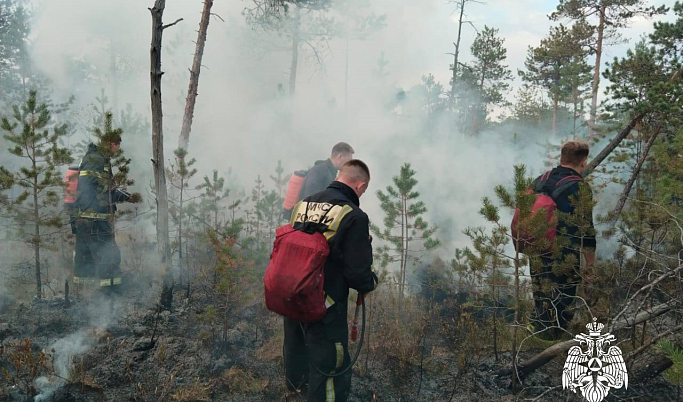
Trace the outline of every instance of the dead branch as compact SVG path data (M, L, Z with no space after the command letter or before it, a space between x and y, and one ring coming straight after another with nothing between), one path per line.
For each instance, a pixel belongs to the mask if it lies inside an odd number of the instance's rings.
M629 122L610 142L588 165L583 172L583 176L585 177L592 173L597 166L601 163L614 151L624 138L626 138L637 124L645 117L645 113L641 112L632 118Z
M554 345L548 348L531 358L517 365L518 375L520 382L528 375L552 360L556 357L567 352L572 346L576 346L580 343L574 340L569 340ZM615 321L610 330L612 332L618 331L641 323L657 317L668 312L674 307L675 302L659 304L648 311L643 311L632 317L628 317L622 320ZM500 376L512 375L511 367L497 371Z
M642 167L649 153L651 148L659 134L661 130L657 130L656 132L652 134L650 138L646 144L642 154L634 167L630 177L626 184L624 189L618 202L612 214L613 218L616 220L621 213L624 207L629 194Z

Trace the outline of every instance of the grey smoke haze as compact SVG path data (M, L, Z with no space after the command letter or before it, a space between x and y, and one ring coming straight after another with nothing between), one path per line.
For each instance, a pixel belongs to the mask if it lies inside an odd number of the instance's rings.
M450 76L449 68L457 27L452 18L454 7L442 0L370 0L370 10L387 16L387 27L363 41L350 41L349 111L344 109L345 42L333 39L324 72L302 58L299 65L296 99L276 98L278 83L287 87L290 61L288 52L273 50L269 44L277 35L254 32L240 14L249 1L216 2L212 10L226 21L212 20L209 29L190 144L190 155L197 158L198 177L217 169L224 175L230 166L243 187L249 189L259 173L266 183L280 158L287 172L310 166L317 159L325 159L333 143L344 140L356 147L356 156L369 162L373 175L370 191L361 202L374 221L382 220L374 191L388 185L402 163L411 162L418 173L419 187L430 210L429 220L442 226L441 235L448 240L440 252L450 256L454 247L467 243L459 233L467 226L482 224L478 214L481 197L491 195L494 185L510 182L514 163L526 163L535 175L543 169L542 149L536 135L519 134L525 144L513 147L509 133L484 133L480 138L468 139L435 132L432 139L418 138L417 122L390 116L381 106L400 88L409 89L420 82L421 76L431 73L447 88ZM56 97L77 96L76 118L82 136L88 124L87 107L104 87L109 98L120 110L130 103L137 112L149 119L149 54L151 19L147 9L154 1L36 0L32 45L34 64L52 79ZM177 144L188 78L202 1L167 1L164 22L185 19L164 33L162 94L164 103L166 154L170 157ZM471 5L466 14L479 30L485 25L499 28L506 41L508 63L513 73L522 68L528 45L537 45L551 24L546 15L556 7L556 0L501 0ZM151 176L149 135L138 138L124 137L123 147L136 161L137 170L131 174L137 181L135 191L145 192ZM638 19L624 33L625 38L636 38L651 29L652 21ZM386 83L380 83L371 73L383 51L388 62ZM476 32L470 27L464 27L462 61L469 61L469 48ZM114 94L110 70L113 50L120 70ZM608 48L603 61L623 53L632 43ZM85 81L72 73L75 65L88 65L89 77ZM673 0L662 2L673 6Z

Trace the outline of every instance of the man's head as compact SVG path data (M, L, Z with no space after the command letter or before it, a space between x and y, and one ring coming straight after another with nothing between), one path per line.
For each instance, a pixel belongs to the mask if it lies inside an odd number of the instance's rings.
M348 161L352 160L354 152L353 148L346 142L341 142L334 145L330 157L330 159L333 165L337 170L341 170L341 169Z
M105 146L110 150L112 155L115 155L118 151L120 148L121 141L120 140L116 142L111 142L105 143Z
M342 166L336 181L338 181L345 184L352 188L358 196L360 198L367 189L370 181L370 174L368 166L360 160L352 159Z
M584 141L576 140L571 140L564 143L561 148L561 152L560 165L565 167L572 168L581 174L586 167L589 151L589 144Z
M121 129L116 130L108 131L100 137L100 147L110 151L112 156L116 154L120 148L121 140Z

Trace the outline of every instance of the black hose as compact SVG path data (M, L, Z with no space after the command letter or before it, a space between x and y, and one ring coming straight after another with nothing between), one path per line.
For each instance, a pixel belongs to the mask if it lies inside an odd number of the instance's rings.
M361 327L360 338L357 349L354 356L351 360L348 366L342 371L338 373L330 374L332 373L325 373L322 371L309 360L310 365L320 374L326 377L334 378L342 375L349 371L357 361L360 355L361 350L363 345L365 329L366 325L366 318L365 299L362 295L361 298L362 322ZM300 323L304 338L304 341L307 345L306 338L306 332L302 323Z

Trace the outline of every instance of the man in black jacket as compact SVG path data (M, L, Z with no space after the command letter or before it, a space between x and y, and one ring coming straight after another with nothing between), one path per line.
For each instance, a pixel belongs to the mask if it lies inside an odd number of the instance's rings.
M532 265L532 277L534 285L534 296L536 315L532 321L536 331L548 327L555 327L544 331L542 338L559 338L571 321L574 314L569 308L577 294L577 288L581 281L580 270L582 256L589 267L595 261L596 235L593 219L593 210L594 202L590 186L582 180L581 175L587 164L589 145L581 141L568 141L562 145L560 165L534 181L534 189L542 181L541 193L551 194L564 183L568 186L554 198L558 212L558 221L556 243L556 252L551 256L542 256L539 262Z
M334 146L328 159L315 161L315 164L307 173L299 195L299 201L311 195L325 190L330 183L334 181L337 175L338 171L344 164L352 159L354 152L353 148L349 144L341 141Z
M121 137L117 132L112 138L103 138L99 145L90 144L86 153L79 165L79 175L76 202L76 240L74 266L74 283L112 288L121 284L121 274L119 265L121 260L120 251L115 241L115 236L112 225L114 213L116 209L115 203L124 202L138 202L139 194L131 195L116 188L114 184L110 158L117 153L120 147Z
M307 389L307 402L318 402L329 401L344 402L348 399L351 383L351 369L337 377L328 377L318 371L331 374L345 370L349 366L347 312L349 288L365 293L374 290L377 284L377 277L371 270L373 259L368 217L359 207L359 198L366 191L370 177L366 164L358 160L352 160L343 165L336 181L332 182L325 190L305 198L294 207L290 222L295 229L300 230L312 225L328 239L330 253L324 268L324 288L327 311L326 315L321 321L305 324L285 318L284 357L287 383L290 389Z

